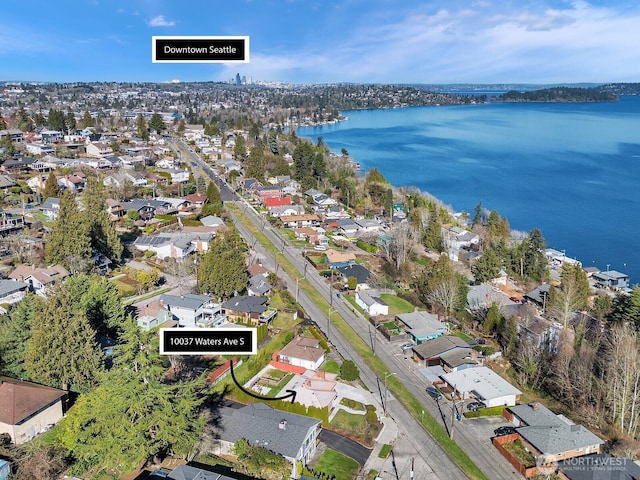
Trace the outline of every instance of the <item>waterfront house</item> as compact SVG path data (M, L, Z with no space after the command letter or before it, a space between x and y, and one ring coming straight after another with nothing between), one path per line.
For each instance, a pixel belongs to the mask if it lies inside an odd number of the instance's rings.
M608 270L606 271L601 271L592 275L592 277L600 288L606 288L617 291L624 290L629 288L629 275L613 270Z

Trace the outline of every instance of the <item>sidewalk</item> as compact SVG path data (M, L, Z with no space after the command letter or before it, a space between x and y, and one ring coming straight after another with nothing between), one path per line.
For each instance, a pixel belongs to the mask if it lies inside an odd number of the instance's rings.
M382 418L383 427L376 440L376 442L368 459L363 468L364 473L373 469L380 473L386 468L388 469L391 463L391 456L385 458L381 458L378 456L382 447L386 444L393 445L398 437L398 427L395 421L389 416Z

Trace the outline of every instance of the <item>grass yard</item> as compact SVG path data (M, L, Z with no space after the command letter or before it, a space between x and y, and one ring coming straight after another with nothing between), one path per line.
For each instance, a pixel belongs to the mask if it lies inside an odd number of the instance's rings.
M364 415L351 414L341 409L336 414L330 424L332 427L343 430L353 432L360 435L365 434L367 427L367 421Z
M350 399L346 398L342 398L340 402L340 404L345 406L353 410L357 410L359 411L366 412L366 408L365 405L360 402Z
M360 468L358 463L353 459L337 452L331 449L326 449L314 468L314 472L327 474L329 477L333 476L337 480L353 480Z
M481 408L475 411L468 411L463 414L465 418L475 418L493 416L501 416L506 406L494 406L496 407L485 408Z
M395 295L389 294L381 294L379 298L388 305L389 309L389 315L393 316L404 313L408 313L413 312L414 306L409 302Z
M332 359L329 359L323 364L322 369L327 372L332 373L339 375L340 373L340 367L336 361Z
M536 466L536 461L534 456L529 452L525 449L520 440L516 440L513 442L503 444L504 449L512 454L525 468Z

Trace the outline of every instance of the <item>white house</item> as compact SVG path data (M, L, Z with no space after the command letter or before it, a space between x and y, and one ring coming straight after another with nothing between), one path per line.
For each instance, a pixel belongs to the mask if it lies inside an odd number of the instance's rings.
M441 378L459 394L463 398L475 398L487 407L500 406L514 406L522 392L513 386L499 375L489 368L484 366L464 369L442 375Z
M293 340L282 349L278 354L278 361L287 364L300 367L311 370L318 370L325 359L325 351L320 345L320 341L315 338L296 336Z
M379 293L374 290L357 290L355 296L356 304L371 316L384 315L388 315L388 305L378 297Z
M223 316L220 304L214 303L212 298L204 295L188 294L179 296L166 294L162 294L159 299L161 306L171 313L171 315L178 319L179 326L192 328L209 326L220 321Z

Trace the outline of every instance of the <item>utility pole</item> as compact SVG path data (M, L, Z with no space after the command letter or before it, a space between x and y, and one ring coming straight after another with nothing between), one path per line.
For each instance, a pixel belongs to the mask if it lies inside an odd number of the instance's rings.
M397 373L393 372L389 372L385 374L384 375L384 396L383 411L386 417L387 409L387 402L388 396L387 379L388 377L393 375L397 375Z

